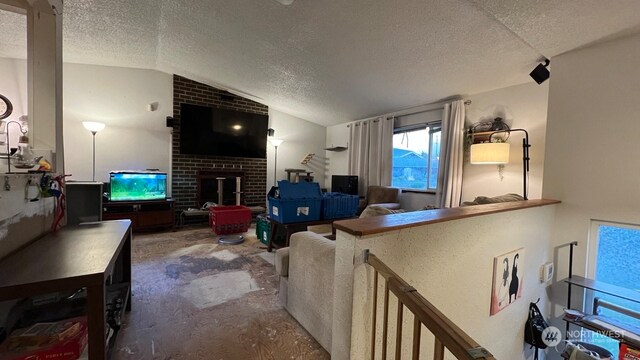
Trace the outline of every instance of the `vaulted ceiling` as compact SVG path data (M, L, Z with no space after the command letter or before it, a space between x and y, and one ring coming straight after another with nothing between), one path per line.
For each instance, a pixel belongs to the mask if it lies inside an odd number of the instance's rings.
M640 31L640 1L634 0L325 0L297 0L288 6L268 0L66 0L64 11L64 61L69 62L153 69L188 77L242 94L290 114L325 125L334 124L426 103L459 94L471 94L530 81L528 74L542 56L551 57L594 42ZM17 15L0 11L0 57L25 58L24 21Z

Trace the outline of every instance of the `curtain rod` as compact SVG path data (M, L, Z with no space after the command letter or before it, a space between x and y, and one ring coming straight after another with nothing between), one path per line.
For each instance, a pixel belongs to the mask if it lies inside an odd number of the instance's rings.
M451 101L461 100L459 97L432 103L419 106L415 106L411 108L394 112L371 117L358 120L350 121L347 125L358 122L377 119L377 118L384 117L387 119L391 119L395 117L404 116L408 116L418 114L435 110L443 106L446 102ZM410 111L410 109L414 109L417 108L422 108L424 109L411 112L403 113L403 111ZM473 102L470 100L464 100L464 105L469 105Z
M436 109L430 110L425 110L427 109L423 110L408 113L396 112L396 114L392 115L387 115L387 119L393 118L395 117L408 116L418 114L435 110ZM469 105L473 102L470 100L465 100L464 103L465 105ZM432 104L427 104L430 105Z

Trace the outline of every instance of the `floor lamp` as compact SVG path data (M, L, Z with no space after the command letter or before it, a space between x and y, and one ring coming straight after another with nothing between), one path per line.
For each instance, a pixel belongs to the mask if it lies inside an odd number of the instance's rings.
M270 138L269 141L274 147L275 149L274 169L274 185L272 186L277 186L277 160L278 154L277 156L278 146L279 146L283 143L283 139Z
M491 142L493 135L503 133L524 132L524 137L522 142L523 156L523 196L524 200L528 200L528 190L527 181L529 169L529 149L531 146L529 143L529 136L527 131L523 129L513 129L509 130L501 130L492 132L489 136L488 142L475 144L471 145L470 154L470 164L507 164L509 161L509 154L510 144L503 142Z
M82 123L84 127L92 133L93 137L93 172L92 181L95 181L95 136L97 133L105 128L105 124L97 122L85 121Z

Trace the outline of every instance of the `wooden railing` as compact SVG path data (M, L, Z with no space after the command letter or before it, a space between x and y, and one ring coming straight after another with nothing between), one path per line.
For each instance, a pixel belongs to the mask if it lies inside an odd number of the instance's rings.
M395 360L400 360L402 356L402 347L403 311L405 307L413 314L413 329L411 351L411 359L420 359L421 330L423 325L435 336L433 360L444 360L445 348L458 359L467 360L476 360L480 359L495 360L493 356L450 320L404 280L395 273L373 254L365 251L363 261L374 268L373 301L371 340L371 359L376 359L376 351L378 284L379 275L383 277L385 282L384 286L381 353L381 359L386 360L388 355L389 303L389 293L393 293L397 298L397 307L395 343Z

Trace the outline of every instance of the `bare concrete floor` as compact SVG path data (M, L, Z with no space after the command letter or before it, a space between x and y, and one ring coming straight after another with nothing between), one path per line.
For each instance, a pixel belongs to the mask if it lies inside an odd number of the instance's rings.
M263 250L252 229L245 235L246 241L241 245L217 245L216 238L209 228L202 227L174 232L133 236L133 294L132 311L125 319L113 352L113 359L330 359L328 354L279 304L277 299L278 277L272 264L273 255Z

